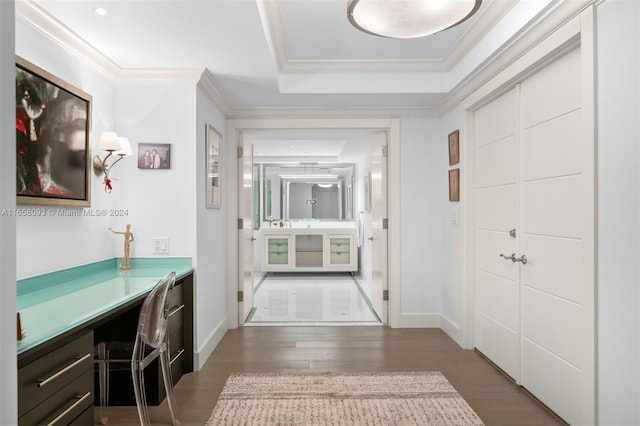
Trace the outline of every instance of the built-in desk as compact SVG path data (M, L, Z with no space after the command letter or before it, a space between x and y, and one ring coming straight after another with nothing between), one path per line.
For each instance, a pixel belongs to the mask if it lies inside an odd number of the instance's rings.
M113 339L134 340L139 309L145 297L161 277L172 270L176 272L176 285L171 296L169 328L173 378L175 383L183 373L193 371L193 272L190 258L132 259L132 270L120 271L116 258L25 279L17 281L17 309L20 313L24 339L17 343L18 367L18 415L20 424L47 424L54 420L66 424L93 424L94 380L93 345L99 341ZM146 380L149 404L159 403L165 396L157 368L152 367ZM119 391L117 378L110 383L114 393L125 394L130 391Z

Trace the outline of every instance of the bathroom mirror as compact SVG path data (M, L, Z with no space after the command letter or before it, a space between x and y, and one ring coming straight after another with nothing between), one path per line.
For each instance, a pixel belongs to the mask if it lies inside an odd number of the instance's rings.
M279 220L297 220L305 218L314 218L322 220L353 220L353 181L356 170L356 164L332 163L263 163L258 165L259 169L261 197L259 197L259 210L264 222L271 216Z

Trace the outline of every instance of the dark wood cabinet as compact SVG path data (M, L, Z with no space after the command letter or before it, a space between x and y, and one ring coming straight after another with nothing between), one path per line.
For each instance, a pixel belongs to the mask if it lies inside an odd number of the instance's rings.
M193 275L190 274L177 280L171 294L168 329L172 379L174 386L184 374L193 371ZM95 329L95 342L110 341L131 342L135 340L140 303L112 318ZM110 405L131 406L135 404L130 366L126 364L110 366ZM159 359L155 359L145 369L145 387L147 403L151 405L159 405L166 397ZM98 395L97 369L95 375L95 394ZM100 404L96 397L96 405Z
M101 341L134 341L140 308L146 294L88 321L65 333L18 355L18 424L27 426L47 424L66 425L94 425L93 407L99 403L97 399L97 367L94 363L94 346ZM171 369L174 386L184 373L193 372L193 273L191 272L177 279L171 295L169 324ZM112 405L135 405L131 375L130 364L126 363L120 366L111 366L110 399ZM144 369L148 405L157 405L166 397L158 359Z
M93 356L93 333L89 331L70 341L51 348L50 352L38 358L19 368L18 373L18 421L20 425L64 424L93 424L93 412L92 408L94 403L93 370L94 361ZM83 419L91 416L91 420L87 423Z

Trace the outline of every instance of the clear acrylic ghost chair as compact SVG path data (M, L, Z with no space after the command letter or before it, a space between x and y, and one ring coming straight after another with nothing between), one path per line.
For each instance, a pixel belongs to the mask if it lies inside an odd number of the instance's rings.
M136 337L132 349L130 343L114 342L102 342L97 345L97 362L99 366L100 422L106 425L109 394L109 384L108 363L130 363L137 409L141 425L145 426L150 425L146 399L144 379L144 369L155 359L159 357L168 404L174 426L179 425L173 392L170 365L169 337L167 331L170 295L175 283L176 272L171 272L161 278L144 300L139 316ZM122 353L124 347L132 354L130 358L110 359L110 352Z

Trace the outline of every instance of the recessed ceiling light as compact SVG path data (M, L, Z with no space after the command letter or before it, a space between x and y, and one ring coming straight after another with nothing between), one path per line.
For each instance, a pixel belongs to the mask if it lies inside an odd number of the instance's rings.
M100 16L105 16L109 14L109 10L105 9L107 8L97 7L99 8L94 9L94 13Z

